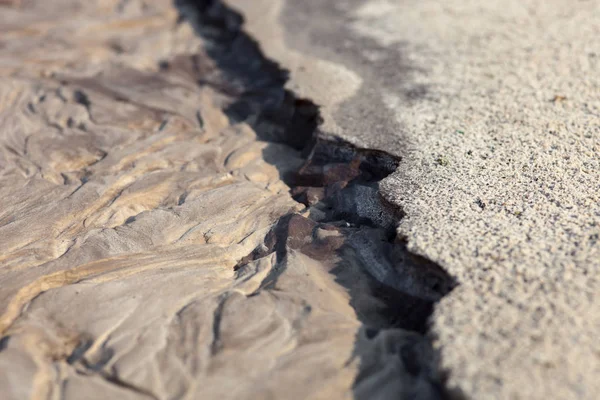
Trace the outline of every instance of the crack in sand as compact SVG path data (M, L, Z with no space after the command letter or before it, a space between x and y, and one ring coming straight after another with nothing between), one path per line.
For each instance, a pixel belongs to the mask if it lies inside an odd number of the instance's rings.
M336 229L345 224L347 229L359 231L365 227L373 227L375 237L380 235L389 241L392 255L380 253L381 248L370 241L369 235L348 244L359 256L343 257L341 263L350 263L357 258L363 269L379 283L373 294L382 301L389 310L380 329L395 331L399 327L424 333L435 302L455 288L456 283L441 267L423 258L410 254L403 242L396 241L394 229L403 212L391 206L379 195L376 184L395 170L400 159L381 151L363 150L342 142L333 143L321 140L313 121L319 121L317 106L302 98L305 109L308 104L309 111L304 114L306 130L299 135L302 140L300 147L311 147L306 163L297 174L287 180L294 198L306 204L307 209L304 213L319 226ZM193 2L180 1L181 10L190 18L199 35L218 44L210 55L223 66L236 65L228 49L232 42L245 34L240 28L239 16L220 2ZM285 266L285 260L290 249L302 252L303 246L310 246L322 240L314 236L314 225L304 238L295 238L289 231L299 216L290 215L283 218L261 245L237 264L236 269L243 269L248 262L270 255L269 250L277 255L277 263ZM401 356L409 374L418 375L426 363L433 371L430 393L419 393L420 398L441 398L449 395L442 390L442 378L435 366L439 361L431 350L430 359L416 361L419 357L405 355L413 351L411 347L402 347ZM277 279L285 270L274 266L259 287L258 291L276 287ZM283 132L275 139L298 147L298 129L284 126ZM321 250L305 249L310 257L330 257L345 245L326 249L326 254L319 254ZM252 39L241 40L249 45L235 48L242 53L259 54ZM363 396L360 386L364 387L367 380L363 372L355 381L355 397ZM355 304L356 311L368 331L373 320ZM260 135L261 124L257 122L255 126ZM387 396L400 395L401 391L394 394L388 391ZM256 103L254 108L269 107ZM240 81L249 81L248 77L241 77ZM303 243L289 244L297 239ZM221 30L216 35L213 26ZM226 71L235 76L236 71ZM377 376L372 370L368 375ZM364 395L373 396L368 390ZM261 63L273 63L263 59ZM237 77L244 72L237 71Z
M38 176L6 178L9 185L23 187L23 179L36 190L13 193L15 210L27 210L27 203L40 205L18 215L12 224L2 227L7 259L23 267L18 271L2 269L4 309L0 320L0 330L12 339L3 341L0 368L16 358L24 372L14 373L7 367L7 388L40 390L60 386L65 399L92 392L108 398L117 394L173 398L181 394L216 398L311 397L337 398L352 392L356 399L397 397L442 398L436 354L423 334L433 304L453 287L454 281L435 264L411 255L395 237L394 226L402 214L379 197L377 183L395 169L400 161L384 153L358 149L344 143L323 141L316 130L321 120L316 105L285 90L286 73L262 55L257 44L240 30L240 18L217 2L198 2L202 42L183 24L174 30L150 30L132 39L147 45L134 47L136 55L105 53L107 73L82 79L63 77L65 93L69 85L76 85L87 114L81 118L96 121L83 131L65 125L59 137L28 134L28 157L51 166ZM80 110L63 101L47 98L42 110L57 120L76 119ZM157 66L154 51L175 36L182 47ZM62 245L47 241L48 220L65 241ZM218 72L215 85L203 85L206 71ZM83 59L78 71L63 70L62 75L85 73L89 61ZM55 249L66 244L70 250L57 258ZM95 372L87 376L76 371L82 365ZM90 155L105 155L90 167ZM61 368L61 380L47 371ZM105 95L118 85L119 97ZM17 248L29 252L28 258L11 250ZM82 339L77 343L62 343L73 336ZM10 144L21 136L1 138ZM172 115L165 125L164 114Z

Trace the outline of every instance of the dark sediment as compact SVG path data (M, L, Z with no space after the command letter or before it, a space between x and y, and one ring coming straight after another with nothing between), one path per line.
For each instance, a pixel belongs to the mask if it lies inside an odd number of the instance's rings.
M264 280L257 291L277 290L277 278L287 268L296 268L288 259L289 252L303 254L321 263L351 295L351 304L363 325L357 334L354 353L360 360L360 371L355 381L354 392L356 399L399 398L439 399L450 397L443 389L444 375L438 369L438 360L427 335L428 319L435 303L452 290L456 283L441 267L408 251L405 244L396 236L395 227L403 216L402 211L390 205L378 193L378 182L396 170L401 160L385 152L358 148L348 143L321 138L318 128L319 117L318 106L307 99L299 99L284 87L288 75L275 62L264 57L258 44L242 30L243 17L219 1L177 0L177 4L183 16L192 24L199 35L212 43L209 53L237 91L237 100L227 108L231 121L250 123L263 140L284 143L303 152L307 160L298 172L281 171L293 197L307 207L304 213L284 216L265 238L264 243L239 262L235 269L242 274L248 263L276 254L276 265Z

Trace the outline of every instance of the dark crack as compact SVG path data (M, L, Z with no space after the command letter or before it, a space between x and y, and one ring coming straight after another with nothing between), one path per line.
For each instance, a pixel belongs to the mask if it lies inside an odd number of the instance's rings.
M114 350L103 345L99 353L92 362L86 354L93 344L94 340L90 338L83 338L77 345L65 361L74 367L77 374L88 376L98 376L110 384L125 390L155 400L160 397L148 390L126 381L120 377L115 367L107 367L114 355ZM63 390L68 383L68 379L63 382Z
M0 339L0 352L1 352L7 348L10 340L10 336L8 335L1 338Z
M396 236L396 225L404 213L383 199L379 191L379 182L397 169L401 160L385 152L358 148L342 141L325 140L318 130L320 119L318 106L307 99L300 99L284 88L289 73L262 54L259 44L242 30L243 17L220 1L212 0L175 0L181 15L191 23L197 34L207 42L206 51L215 62L227 85L219 91L232 97L226 112L232 123L243 121L251 125L261 139L268 142L284 143L303 152L306 158L304 166L294 173L281 171L294 199L306 205L308 217L295 214L282 217L266 237L263 244L238 263L237 270L251 261L276 253L276 263L257 290L274 290L278 278L286 269L288 251L293 250L325 263L335 259L335 264L330 271L351 296L350 302L363 325L356 336L354 356L361 361L354 387L354 398L443 399L453 397L444 387L445 378L439 367L439 356L432 346L427 324L435 304L456 286L456 281L438 265L424 258L410 253L406 244ZM379 378L385 381L386 391L374 396ZM212 84L198 72L198 84Z
M213 331L213 337L210 348L212 356L216 355L221 349L222 346L220 338L221 323L223 311L228 298L228 294L224 294L219 300L219 302L214 312L213 317L212 329Z

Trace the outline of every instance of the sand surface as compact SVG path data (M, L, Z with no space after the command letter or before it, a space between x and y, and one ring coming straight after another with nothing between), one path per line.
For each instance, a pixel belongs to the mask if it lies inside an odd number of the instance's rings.
M433 304L454 286L453 280L436 265L410 254L395 235L398 212L378 195L378 182L397 168L398 159L380 152L358 151L350 146L311 140L319 116L314 104L284 90L285 72L264 58L250 38L239 31L240 18L221 19L221 8L181 7L184 19L170 1L30 1L0 2L0 392L2 399L223 399L442 398L443 390L437 355L424 335Z
M600 233L599 181L600 128L600 2L593 1L363 0L332 0L320 2L265 0L254 3L232 0L227 2L247 16L250 33L264 46L265 52L291 70L290 86L321 105L325 119L321 135L342 138L364 148L381 149L402 159L396 172L381 182L381 193L405 213L397 232L407 241L409 250L435 262L459 281L459 286L435 307L431 331L450 377L448 385L472 399L596 399L600 394L600 346L595 338L600 330L600 253L598 241ZM328 76L321 63L339 71ZM319 82L316 90L309 83Z
M158 1L0 0L0 392L6 399L221 399L392 399L597 399L600 392L600 299L600 197L600 1L355 0L295 1L290 0Z

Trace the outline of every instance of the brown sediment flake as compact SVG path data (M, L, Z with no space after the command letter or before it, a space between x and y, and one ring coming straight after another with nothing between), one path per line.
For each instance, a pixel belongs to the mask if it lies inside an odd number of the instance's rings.
M400 161L389 155L322 139L318 133L319 107L283 89L287 73L263 56L257 44L240 29L241 18L218 2L178 2L183 15L194 23L201 37L196 36L167 3L115 2L114 8L65 0L76 12L73 25L64 26L62 17L34 0L14 13L17 23L52 27L72 51L59 60L0 70L0 196L0 249L0 391L6 399L39 398L114 398L139 399L214 398L401 398L438 399L444 396L436 355L425 335L432 305L452 288L455 282L438 266L409 253L393 228L402 215L379 195L378 182L394 170ZM13 60L30 60L45 46L37 35L22 36L22 44L0 54L0 65L12 65ZM102 50L92 44L113 40L110 28L97 28L118 26L125 42L120 52Z

